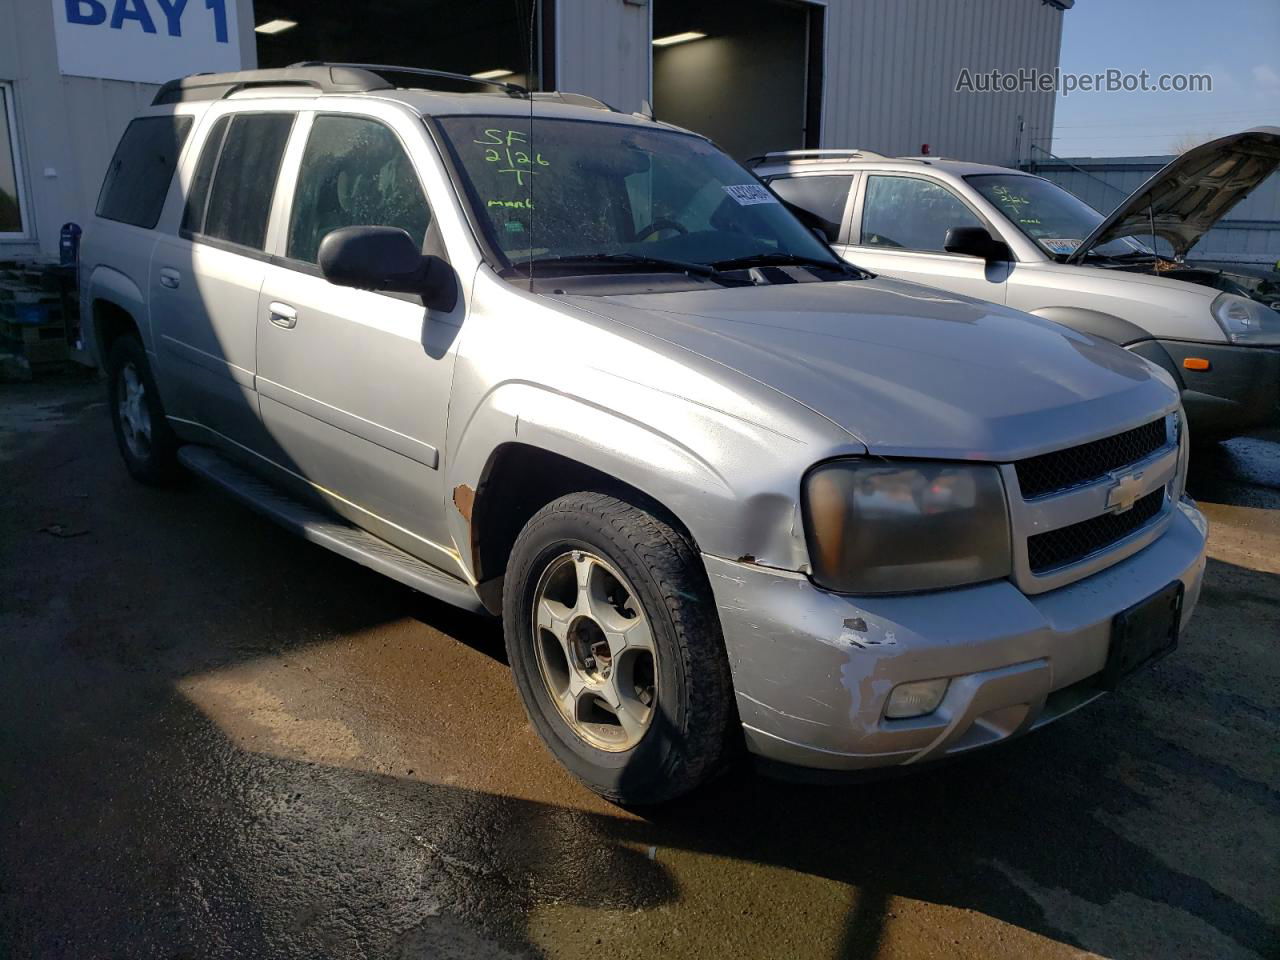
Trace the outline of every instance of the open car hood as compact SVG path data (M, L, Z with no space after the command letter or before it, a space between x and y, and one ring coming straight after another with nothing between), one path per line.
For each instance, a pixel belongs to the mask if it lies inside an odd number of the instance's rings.
M1069 257L1067 262L1078 262L1094 247L1125 237L1145 238L1155 234L1169 242L1176 257L1182 259L1197 241L1280 165L1280 127L1260 127L1207 142L1176 157L1106 217Z

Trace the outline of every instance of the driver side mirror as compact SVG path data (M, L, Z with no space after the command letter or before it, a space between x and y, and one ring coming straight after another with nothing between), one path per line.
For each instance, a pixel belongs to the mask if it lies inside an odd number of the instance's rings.
M420 295L427 309L450 311L456 306L459 291L457 277L451 266L443 258L422 254L406 230L385 226L351 226L332 231L324 237L319 247L318 264L324 277L333 284L374 291Z
M989 263L1012 260L1011 250L1003 241L993 238L985 227L954 227L947 230L944 240L944 248L947 252L980 258Z

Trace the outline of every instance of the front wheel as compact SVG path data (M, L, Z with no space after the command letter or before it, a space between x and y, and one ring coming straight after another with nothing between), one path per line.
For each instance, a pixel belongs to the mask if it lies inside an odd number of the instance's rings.
M504 588L504 622L507 650L518 688L533 726L556 757L587 786L611 800L633 804L658 803L690 791L717 773L727 752L733 693L718 621L704 569L689 540L656 514L606 494L577 492L547 505L527 523L513 549Z

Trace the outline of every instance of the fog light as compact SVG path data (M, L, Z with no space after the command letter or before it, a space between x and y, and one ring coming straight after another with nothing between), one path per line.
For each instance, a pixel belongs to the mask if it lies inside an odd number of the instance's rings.
M888 719L899 719L923 716L933 712L941 702L949 683L948 677L901 684L894 688L889 695L884 714Z

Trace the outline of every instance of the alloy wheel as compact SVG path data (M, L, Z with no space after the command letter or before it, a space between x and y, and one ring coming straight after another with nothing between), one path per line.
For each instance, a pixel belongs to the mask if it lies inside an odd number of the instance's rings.
M540 675L561 716L577 736L591 746L611 753L635 748L652 724L658 701L656 646L651 628L634 589L613 566L600 557L578 549L559 554L545 567L534 593L532 632Z
M144 384L134 364L129 362L121 368L117 385L117 411L125 443L135 458L145 461L150 454L152 441L152 424Z

